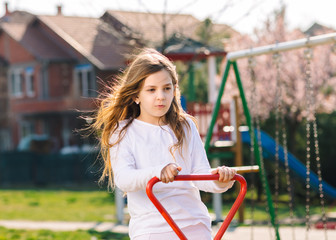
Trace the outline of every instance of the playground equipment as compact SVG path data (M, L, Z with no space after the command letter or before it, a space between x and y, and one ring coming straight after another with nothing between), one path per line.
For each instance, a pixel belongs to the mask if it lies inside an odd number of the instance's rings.
M237 174L232 179L240 182L240 191L237 198L225 219L222 224L215 237L214 240L220 240L227 229L239 207L242 203L244 199L247 190L247 186L246 181L241 175ZM171 217L167 211L156 198L152 191L153 185L160 181L156 176L149 181L147 185L146 192L148 196L158 210L181 240L187 240L186 236L183 233ZM191 181L212 180L218 180L219 176L218 174L211 175L207 174L208 175L179 175L175 177L174 181Z
M255 48L229 53L227 56L227 61L221 85L218 92L217 100L215 103L211 120L205 141L205 148L209 157L216 158L217 153L213 150L220 146L211 145L212 134L213 134L216 120L218 115L225 86L231 67L233 68L234 74L240 94L240 96L249 131L247 137L252 146L254 158L259 167L259 176L266 193L267 202L267 206L270 216L272 225L274 229L276 240L280 238L272 197L265 171L261 158L262 154L261 151L269 152L276 151L272 154L275 156L277 150L279 161L283 161L284 165L288 162L288 167L302 179L306 180L308 189L317 187L318 191L323 192L326 196L334 198L336 190L322 180L319 173L316 175L310 171L310 161L308 157L306 166L298 164L297 159L287 152L284 142L281 148L279 140L273 141L273 146L269 148L263 146L268 142L261 131L255 132L252 126L252 121L245 96L243 86L241 80L236 60L244 58L250 58L261 55L268 54L279 54L282 52L302 48L312 48L319 45L336 43L336 33L331 33L313 37L286 42ZM316 124L311 120L307 126L307 135L311 135L311 130L316 132ZM307 201L307 229L309 225L309 201ZM243 142L244 141L245 132L242 134ZM309 69L307 68L306 73L309 74ZM307 156L311 157L309 153L307 150ZM319 152L315 152L315 155L319 155ZM315 144L315 138L312 142ZM308 66L311 63L307 62ZM307 75L306 78L310 77Z
M306 171L307 171L306 167L302 162L289 152L287 153L288 161L288 165L290 169L298 179L305 183L306 177ZM276 151L275 152L276 146L276 141L266 133L264 131L260 131L262 144L261 146L265 155L272 156L268 159L275 159ZM326 182L322 181L324 193L328 198L332 199L336 199L336 188L335 188ZM319 190L319 182L318 175L310 171L310 187L314 190L318 192ZM246 130L241 132L242 138L243 143L251 144L251 139L249 131ZM279 159L280 163L284 166L285 164L285 160L286 156L284 151L283 146L279 145Z
M336 33L331 33L308 38L301 39L293 41L279 43L271 45L256 48L248 49L230 53L227 56L227 61L221 85L219 89L217 100L214 109L210 125L207 134L205 142L205 148L208 154L213 146L210 146L211 142L212 134L218 114L225 86L229 73L231 67L233 67L236 82L239 90L245 116L249 131L254 157L260 168L259 175L260 179L263 184L264 189L266 193L268 210L271 218L271 223L274 227L276 239L280 239L278 224L276 220L275 211L273 204L272 197L261 157L262 157L260 145L261 137L255 136L261 133L258 131L256 135L254 129L252 126L252 122L250 113L245 96L236 60L243 58L253 58L251 57L267 54L278 54L281 52L302 48L311 48L318 45L334 43L336 42ZM307 189L309 189L311 184L310 157L310 146L307 146L307 156L306 175ZM313 116L312 121L308 118L307 131L307 137L310 137L310 131L312 127L315 135L316 124L315 119ZM322 200L323 196L323 186L322 179L319 177L321 173L318 173L319 189ZM309 81L310 77L310 69L307 68L306 73L306 79ZM307 200L307 216L309 213L309 200ZM317 160L319 160L319 156L318 148L316 150ZM314 109L309 109L311 115L314 115ZM314 144L318 146L315 136L314 137ZM312 95L308 95L309 101L311 101ZM312 82L307 82L310 87ZM311 62L306 62L308 66ZM307 219L308 224L309 226L309 219ZM307 140L307 145L310 144Z
M234 96L232 100L228 101L222 102L219 110L218 115L212 136L212 142L214 143L214 147L210 148L207 154L207 156L213 166L226 165L227 163L220 161L223 159L233 159L234 163L233 165L237 167L237 170L241 171L245 169L244 173L251 172L256 172L259 170L258 166L243 166L242 147L241 136L237 131L240 124L239 114L237 114L238 110L238 96ZM199 134L204 142L211 119L211 115L213 111L213 103L188 103L188 113L195 117L198 123ZM215 216L214 222L219 222L223 221L222 216L222 195L219 193L214 193L212 199ZM239 209L238 220L240 223L244 223L244 204ZM237 185L237 194L240 190Z
M292 238L295 239L294 226L294 222L293 199L293 195L291 194L292 190L288 158L287 135L286 131L284 115L284 109L282 97L282 91L284 87L281 78L280 63L281 65L281 55L278 53L273 54L273 59L276 69L276 107L275 140L276 144L275 149L275 159L276 163L275 174L275 210L278 211L279 191L279 170L280 140L281 136L282 138L283 151L284 157L284 161L285 171L286 177L287 191L290 197L289 206L289 211L292 228L293 232L292 233Z
M307 97L306 102L307 100L308 112L306 126L306 142L307 140L306 149L306 205L306 239L308 239L308 232L310 228L310 213L309 215L310 207L310 184L311 176L310 178L311 168L311 157L312 149L316 150L315 151L315 155L317 166L317 171L319 187L320 203L322 210L322 219L323 225L325 232L325 239L327 239L327 229L325 208L324 201L324 195L322 178L321 169L321 163L319 151L319 145L317 127L316 119L315 114L315 105L316 99L313 92L313 85L311 75L311 61L313 57L313 53L311 48L307 48L304 53L306 64L305 73Z

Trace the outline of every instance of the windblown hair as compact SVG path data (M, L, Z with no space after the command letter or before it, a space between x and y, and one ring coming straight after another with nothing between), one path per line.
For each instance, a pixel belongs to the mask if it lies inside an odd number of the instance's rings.
M183 111L180 101L180 92L178 86L178 79L175 67L169 59L153 49L146 48L136 55L119 79L118 83L112 87L110 92L100 101L100 105L91 128L100 135L100 148L103 161L103 171L99 181L101 184L108 176L108 187L113 189L114 185L113 176L113 171L110 158L109 149L120 142L125 135L127 129L134 119L140 115L140 106L134 102L140 91L146 78L152 74L160 71L164 69L170 74L174 88L174 97L171 105L168 111L160 122L168 124L175 134L177 141L174 145L170 147L169 151L173 155L176 149L182 152L183 143L186 137L184 127L190 128L187 119L188 114ZM113 133L118 133L118 137L117 141L111 143L110 139ZM125 125L119 130L119 123L124 120L127 120Z

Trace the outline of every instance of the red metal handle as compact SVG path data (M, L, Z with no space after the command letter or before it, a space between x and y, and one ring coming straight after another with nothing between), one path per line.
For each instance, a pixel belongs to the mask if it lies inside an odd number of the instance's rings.
M240 191L228 214L223 222L214 239L215 240L220 240L224 234L243 201L247 190L247 185L246 181L244 177L238 174L236 174L231 180L236 180L240 182L241 188L240 186ZM146 192L149 198L164 218L181 240L187 240L186 236L185 236L181 230L177 225L170 215L162 205L153 194L152 189L155 184L160 181L157 177L153 177L148 183L146 188ZM215 174L211 175L208 174L204 175L179 175L175 177L174 181L184 181L215 180L219 180L219 174Z

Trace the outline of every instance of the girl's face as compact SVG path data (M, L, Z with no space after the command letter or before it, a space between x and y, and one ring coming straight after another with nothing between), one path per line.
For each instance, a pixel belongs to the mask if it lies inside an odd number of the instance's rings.
M150 75L145 79L142 87L137 98L136 97L136 102L139 102L140 110L140 114L137 119L156 125L159 125L159 119L166 114L170 107L174 96L174 88L170 74L164 69L160 71Z

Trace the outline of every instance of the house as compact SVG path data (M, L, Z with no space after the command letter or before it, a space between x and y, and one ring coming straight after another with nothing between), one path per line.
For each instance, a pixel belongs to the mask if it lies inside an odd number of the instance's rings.
M187 37L195 37L195 30L200 23L200 21L191 15L183 14L173 14L151 13L142 12L120 11L109 10L105 12L102 18L108 19L112 24L120 23L125 26L133 32L137 34L141 39L143 39L146 45L152 47L158 47L166 41L172 35L178 33Z
M333 28L325 26L325 25L320 24L316 22L314 22L308 29L304 31L304 35L305 34L308 36L314 36L322 34L331 33L335 32L335 30Z
M36 15L22 11L9 12L7 4L5 4L6 13L0 20L0 105L2 113L0 117L0 151L16 149L23 140L35 136L46 136L51 142L49 151L57 151L65 147L90 145L93 140L88 138L83 139L79 135L74 133L74 129L81 129L86 122L78 117L84 112L90 112L96 108L95 99L102 85L110 80L126 66L128 54L138 47L147 46L163 50L173 59L181 60L181 52L184 59L192 60L196 50L189 46L199 46L202 52L195 53L205 58L209 56L226 55L223 50L212 52L213 47L205 49L198 41L197 31L203 23L189 14L170 14L112 11L107 11L99 18L64 16L59 5L57 15ZM225 25L214 24L212 28L216 31L226 31L230 34L237 34L234 30ZM177 41L184 41L182 45Z
M78 118L82 112L91 111L96 108L94 100L101 85L98 80L106 81L119 72L127 64L125 54L131 52L135 47L142 46L138 39L115 28L101 18L77 17L64 16L59 6L58 14L54 16L35 15L22 11L9 12L6 4L6 14L0 20L0 105L2 113L0 119L0 150L6 150L15 149L23 138L33 135L47 135L51 143L51 149L56 151L66 146L81 145L90 140L80 138L78 134L74 134L73 130L83 127L84 121Z
M163 49L171 37L178 35L187 38L199 41L201 40L198 33L204 23L193 16L189 14L169 13L138 12L129 11L125 11L107 10L101 18L114 25L120 25L129 32L132 32L137 37L142 39L146 46ZM219 24L211 23L211 30L215 35L219 35L220 38L233 36L239 33L226 24Z

